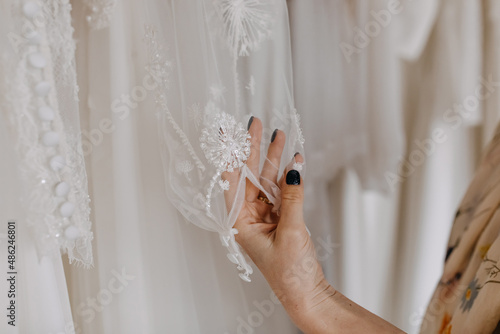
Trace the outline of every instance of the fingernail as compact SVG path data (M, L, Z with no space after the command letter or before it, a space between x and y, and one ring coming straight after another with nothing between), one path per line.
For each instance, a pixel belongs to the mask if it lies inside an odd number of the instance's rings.
M299 153L300 155L300 152L296 152L294 155L295 158Z
M296 170L291 170L287 173L286 178L286 183L289 185L300 185L300 173Z
M254 116L250 116L252 117L250 118L247 126L247 130L249 130L249 128L250 128L252 123L254 119Z
M277 134L278 129L275 129L272 135L271 139L271 143L274 142L275 139Z
M462 278L462 274L463 273L459 272L455 275L455 280L458 280L456 281L460 280L461 276Z

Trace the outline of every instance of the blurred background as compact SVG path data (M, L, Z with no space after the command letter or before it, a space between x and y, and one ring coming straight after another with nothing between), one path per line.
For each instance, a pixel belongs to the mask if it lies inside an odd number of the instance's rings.
M452 221L484 148L492 136L500 116L500 4L493 0L282 0L278 1L198 0L183 1L89 0L42 2L40 7L49 6L54 21L66 10L71 19L64 22L74 40L74 70L79 98L70 106L63 90L73 84L68 81L56 88L60 115L78 115L81 132L81 145L88 187L93 256L94 264L90 270L71 263L57 252L41 256L33 247L37 233L22 232L23 269L38 281L21 280L20 313L23 317L17 333L300 333L274 299L265 280L256 269L250 284L241 281L220 244L219 236L191 224L172 199L171 178L181 178L192 170L175 164L171 155L162 159L163 150L183 150L167 136L178 131L163 126L148 79L148 56L144 42L145 25L156 25L158 37L165 40L171 79L168 90L171 115L190 138L197 138L200 104L208 95L242 107L232 113L244 123L253 114L270 127L263 135L269 139L279 116L291 117L276 106L291 99L301 118L306 162L306 220L328 281L346 296L409 333L418 333L429 299L441 276ZM256 21L258 36L248 51L237 45L239 54L231 54L212 36L218 34L210 8L214 4L234 14L238 8L259 8ZM25 181L16 171L15 164L2 163L0 173L5 189L20 190ZM0 152L11 161L25 161L15 157L17 132L4 122L6 136L0 139ZM14 15L0 26L5 34L20 27L14 2L5 0L0 16ZM21 221L29 209L7 196L0 206L0 211ZM0 100L10 100L7 65L3 66ZM6 121L15 113L3 103L1 112ZM54 26L44 26L42 36L54 35Z

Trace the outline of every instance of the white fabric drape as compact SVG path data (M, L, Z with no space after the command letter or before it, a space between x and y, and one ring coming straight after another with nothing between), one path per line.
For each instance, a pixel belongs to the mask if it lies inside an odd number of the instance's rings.
M2 190L0 197L0 253L3 260L2 264L1 303L5 312L0 327L1 333L31 333L35 332L56 333L66 332L72 325L72 317L60 250L67 253L70 262L87 267L92 266L92 254L86 172L81 149L74 52L70 11L71 7L67 1L51 0L37 2L4 0L0 4L0 134L0 183ZM15 235L11 224L7 222L15 222Z
M362 272L367 270L364 258L369 254L380 256L377 268L372 268L370 278L374 282L385 282L391 265L391 256L394 245L393 232L398 224L387 218L380 229L389 232L379 235L375 229L375 217L371 226L364 226L365 216L377 215L376 207L395 206L383 199L371 201L363 198L361 189L387 191L393 187L385 181L385 173L395 168L405 146L403 123L400 65L396 49L398 45L396 31L386 1L324 1L316 2L288 1L292 38L296 105L307 113L303 123L307 139L308 164L315 167L306 187L306 214L313 235L330 237L338 246L333 254L324 261L324 268L329 278L347 291L352 291L353 300L371 300L374 306L378 297L365 290ZM338 186L334 211L328 210L331 206L328 185L345 169L353 170L356 176L343 186ZM389 12L386 26L379 24L379 31L371 37L363 31L367 22L377 22L371 14L372 10ZM386 246L375 254L371 247L379 248L378 241ZM382 212L389 217L394 214L389 210ZM340 251L345 251L345 258L339 257ZM345 277L345 285L340 285L341 277ZM341 222L345 222L347 226L340 228ZM367 211L354 209L365 207Z
M12 110L2 106L13 99L6 92L9 67L3 61L0 136L0 183L3 189L0 206L0 258L6 259L5 221L18 219L19 263L18 329L1 324L0 330L15 333L298 333L256 269L250 284L241 281L217 234L194 227L178 210L181 201L170 188L172 176L180 181L191 168L172 159L174 132L155 103L156 96L148 67L148 44L144 42L145 25L155 26L170 63L168 102L171 113L190 138L198 140L199 113L214 96L243 124L251 114L260 117L266 126L263 140L268 142L275 127L289 131L290 106L294 104L301 115L306 141L307 222L329 281L350 298L411 333L418 332L421 317L441 271L449 229L456 206L469 181L483 144L488 141L499 117L500 95L495 84L491 95L470 112L456 113L453 105L464 103L482 80L500 80L498 4L494 0L478 2L446 0L404 1L386 27L372 14L390 10L388 1L286 1L279 1L273 33L262 37L250 57L240 57L236 65L214 26L215 17L205 16L213 1L91 0L72 3L77 55L81 127L92 206L94 267L90 270L63 263L58 252L41 255L36 235L23 223L31 213L19 198L27 181L18 173L21 160L13 146L19 133L9 124ZM66 125L77 124L74 86L56 76L58 113ZM439 143L409 175L398 173L398 160L409 160L428 138L441 128L447 139ZM11 1L2 1L0 26L2 47L11 43L4 38L23 14L20 8L11 15ZM377 21L382 28L363 46L356 32ZM293 155L295 147L289 144L285 155ZM353 54L343 42L360 49ZM65 0L46 2L60 5L64 8ZM81 227L89 227L84 213ZM1 291L8 289L4 281L0 286Z
M168 89L170 111L176 121L196 143L200 135L187 125L193 123L193 105L199 102L203 108L214 77L210 72L217 72L210 61L212 56L206 44L211 42L202 18L203 2L154 2L121 1L116 5L109 28L89 32L85 27L85 9L75 4L74 17L82 25L77 37L79 41L78 56L84 125L84 140L95 140L87 157L90 187L93 200L93 219L102 223L95 225L95 248L98 255L94 271L87 271L72 267L67 268L69 286L75 322L84 332L101 333L115 332L126 333L210 333L267 332L296 331L282 308L274 302L266 282L258 272L254 273L250 284L241 281L234 266L229 262L217 234L207 232L189 224L170 202L168 195L171 177L184 178L183 170L163 170L175 164L177 156L169 154L163 162L161 156L172 144L172 140L180 141L168 123L162 124L158 136L158 117L154 94L145 67L148 63L147 45L143 40L145 24L156 27L159 39L155 42L164 42L167 55L172 62L171 80ZM287 42L286 38L271 44L273 51L263 45L254 58L241 58L243 70L251 69L256 83L255 92L247 88L249 75L240 72L242 109L233 109L234 99L233 86L228 86L224 96L230 112L240 117L250 113L260 117L269 125L274 107L289 101L284 89L284 73L279 68L286 68L289 52L284 52ZM283 2L274 32L279 37L288 29L286 10ZM132 97L138 86L145 87L148 97L127 105L120 100L125 96ZM220 63L221 81L231 74L231 63ZM109 119L113 130L97 132L103 119ZM128 279L122 284L117 282L115 277L123 271ZM274 80L263 80L272 69L278 70ZM269 141L272 131L265 130L263 141ZM243 94L255 94L255 99L244 98ZM168 127L166 147L163 126ZM260 63L271 68L257 67ZM173 197L177 202L183 198ZM92 301L98 304L93 309ZM225 49L217 48L221 54Z
M320 5L289 1L295 85L295 101L302 113L309 164L318 172L308 178L316 192L308 191L310 228L317 246L324 257L323 266L334 286L364 306L408 331L418 332L419 322L438 276L453 211L468 182L481 146L469 124L478 124L487 111L494 119L495 109L481 110L472 121L449 133L447 141L436 146L436 150L409 176L393 184L387 183L386 172L395 172L399 157L407 157L417 147L413 140L423 141L431 136L434 129L447 126L439 123L443 113L456 102L462 102L468 90L451 82L458 79L453 73L461 68L461 58L444 67L436 65L441 71L426 70L433 61L441 62L443 54L454 54L465 48L463 43L454 43L448 51L436 35L451 34L467 7L453 7L450 2L429 2L416 9L408 6L359 54L353 54L352 64L346 64L345 57L338 49L339 42L352 40L355 25L361 27L371 19L370 12L387 9L385 1L371 4L337 1ZM156 120L150 111L155 107L146 99L132 110L128 120L113 122L122 129L103 135L103 143L95 147L90 159L96 219L107 223L96 227L96 247L105 249L100 253L99 277L69 269L73 305L82 305L88 296L99 296L98 288L106 286L113 277L112 269L131 268L132 281L96 314L96 319L88 322L77 310L74 318L87 330L99 332L119 324L121 331L166 329L199 332L237 332L258 309L253 302L268 300L269 289L258 275L250 286L242 285L230 275L231 270L215 237L181 222L174 231L160 222L166 215L176 224L184 220L169 204L161 204L161 210L153 204L167 201L162 192L158 139L151 132ZM130 9L124 4L118 4L110 31L92 32L89 40L81 39L91 53L82 56L81 63L96 66L82 82L87 82L90 109L88 129L96 128L99 119L113 116L108 105L141 83L139 62L125 61L111 75L108 69L119 55L130 54L132 46L127 44L118 47L111 31L133 33L140 30L140 19L123 21ZM257 333L290 333L293 327L280 309L268 317L263 315L263 325L250 328ZM482 63L475 62L485 50L481 49L468 58L468 78L481 73ZM417 11L425 14L426 20L416 22L404 19ZM306 50L321 48L325 53L317 53L312 63ZM130 305L139 305L137 317L129 316ZM127 165L127 174L118 177L115 169ZM401 39L401 30L412 32L411 39ZM477 21L470 21L470 31L477 31ZM135 5L134 14L140 16L142 5ZM386 194L365 190L387 188ZM330 213L312 209L331 207ZM113 242L115 251L109 254L109 242ZM112 185L123 181L127 186ZM155 252L148 248L154 242Z
M72 325L71 311L61 255L57 252L41 256L35 246L35 242L32 231L28 229L25 222L27 209L19 200L23 183L20 178L17 168L18 158L13 146L6 120L2 116L0 124L0 154L2 158L0 165L0 183L4 190L0 198L0 255L3 260L0 266L5 278L1 280L0 288L3 293L0 299L1 303L7 308L11 300L15 301L15 317L14 326L8 324L6 316L0 324L0 332L8 334L19 334L39 332L52 333L63 332ZM16 221L15 246L15 257L14 266L17 273L13 290L6 274L13 271L9 267L8 258L9 242L7 225L9 221ZM8 296L10 290L16 296Z
M307 198L312 199L308 206L307 215L313 235L331 235L335 244L334 253L323 262L328 277L335 287L370 310L412 333L419 332L420 321L441 271L450 226L454 212L471 177L483 145L488 142L498 119L498 94L496 90L476 107L458 114L454 105L464 105L475 92L482 79L492 75L494 84L498 81L498 62L491 57L499 51L494 42L498 32L495 25L498 20L488 2L428 1L404 1L394 9L389 2L329 1L320 4L289 0L291 20L296 102L299 108L321 113L322 117L307 117L304 121L309 166L320 172L314 174L320 181L310 186ZM413 167L411 172L398 172L393 160L404 162L415 158L415 154L423 154L424 158ZM422 148L439 128L446 139L432 144L429 154ZM365 181L371 177L379 182L379 189L385 186L390 189L386 194L372 191ZM358 48L359 52L343 53L342 43ZM357 156L369 170L360 169L349 155ZM350 126L341 118L348 114L350 120L361 119ZM377 122L365 124L372 112ZM359 144L350 146L351 138L357 138ZM362 145L363 139L378 146ZM361 43L360 31L364 32L365 44ZM337 146L334 154L326 148ZM312 48L323 52L308 52ZM311 47L302 48L302 42ZM477 140L482 131L483 139ZM314 192L322 194L314 198Z

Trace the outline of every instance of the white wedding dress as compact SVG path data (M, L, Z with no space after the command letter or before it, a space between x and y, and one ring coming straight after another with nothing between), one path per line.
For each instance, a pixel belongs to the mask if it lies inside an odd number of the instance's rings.
M227 215L222 196L225 185L210 154L213 142L203 139L203 129L216 136L222 126L242 141L235 141L245 151L244 129L251 114L264 122L263 142L268 142L275 127L289 134L281 169L299 149L306 157L307 222L329 281L350 298L410 332L418 332L419 321L441 268L439 252L443 252L453 211L467 183L481 145L472 126L484 128L483 137L486 141L498 118L498 94L493 97L420 167L409 179L391 189L384 174L395 169L400 158L414 149L413 140L426 138L450 103L464 100L479 73L499 73L497 47L471 49L463 56L464 43L477 43L479 5L435 0L403 3L405 9L348 63L338 44L353 42L355 29L374 19L370 11L387 10L386 1L260 1L220 0L214 1L100 0L72 1L72 12L66 0L45 0L39 3L48 25L38 25L27 2L3 0L0 7L0 118L0 183L3 189L0 206L0 258L7 258L5 222L14 218L18 223L18 328L0 323L1 333L299 333L275 299L264 278L231 241L233 215ZM492 9L484 21L490 28L486 41L498 41L498 19ZM44 74L52 92L41 96L32 80ZM17 33L26 47L21 59L13 51L11 33ZM66 157L65 169L54 171L51 159L58 154ZM58 145L43 149L55 136L43 137L50 128L59 135ZM55 189L63 180L71 186L67 195L59 196ZM61 208L66 202L78 203L69 218ZM462 33L447 49L440 39ZM262 186L272 199L277 190L264 182ZM445 54L450 58L449 67L436 66ZM238 165L246 158L242 155L225 157ZM73 265L60 256L59 249L68 253ZM461 87L458 74L472 79ZM29 56L35 51L42 53L44 61ZM2 303L8 286L1 280ZM55 115L39 108L49 103ZM232 25L247 17L249 25ZM439 71L426 71L433 63ZM485 65L477 65L485 53Z
M285 2L265 6L269 21L261 26L272 30L273 39L264 30L254 44L248 44L249 55L235 59L231 48L220 35L223 30L212 1L139 1L116 1L109 27L92 30L93 15L88 26L89 8L75 3L73 12L76 31L82 118L84 146L88 144L87 168L93 207L96 259L94 271L68 266L68 282L75 323L86 333L236 333L250 331L292 333L296 330L281 307L273 302L270 288L257 270L251 276L251 284L240 280L236 266L229 261L219 235L202 230L190 223L218 232L225 218L218 209L222 203L218 182L214 188L211 207L220 225L214 226L205 216L204 202L198 196L215 172L201 150L199 140L207 118L204 113L218 108L233 116L245 127L251 114L260 117L265 125L263 142L268 142L274 129L280 127L291 136L284 155L288 163L297 149L293 144L293 103L288 25ZM122 269L128 278L120 291L107 298L103 291ZM102 132L102 120L110 120L112 130ZM201 165L206 168L201 183L197 176ZM98 312L89 306L90 298L96 298ZM157 78L160 91L151 88Z
M72 317L61 255L61 251L67 253L70 263L89 268L93 262L91 241L93 237L90 225L86 174L79 134L79 119L75 70L73 30L71 25L70 6L67 1L21 2L5 0L0 3L0 112L2 136L0 146L2 161L0 168L0 182L2 189L0 205L2 270L2 305L10 307L0 325L1 333L60 333L71 327ZM12 221L16 224L15 235L12 228L7 229L7 223ZM5 319L8 311L10 323Z

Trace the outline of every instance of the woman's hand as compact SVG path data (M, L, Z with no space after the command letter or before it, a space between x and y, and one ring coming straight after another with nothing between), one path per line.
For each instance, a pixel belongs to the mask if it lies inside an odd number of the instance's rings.
M278 182L278 171L286 137L282 131L275 130L267 152L267 159L264 164L262 172L259 172L262 123L258 118L252 118L249 123L249 130L251 137L251 154L246 164L255 176L259 176L264 187L270 181L278 185L281 190L281 216L272 212L273 206L262 201L257 198L263 195L255 185L247 180L245 200L234 227L239 231L235 238L264 275L277 296L290 314L299 312L302 314L321 302L326 296L322 295L327 289L330 295L336 293L326 281L321 267L316 259L315 249L304 222L302 209L303 197L303 184L299 172L292 169L293 162L304 163L303 158L300 154L296 154L291 163L287 166L283 175ZM237 172L223 174L223 178L229 180L231 185L237 184L239 176ZM227 192L225 200L230 201L234 194Z
M335 291L326 280L321 267L316 258L315 249L303 219L303 202L304 198L303 181L298 170L293 170L293 162L303 163L303 156L296 154L278 182L278 173L281 157L285 142L285 134L278 130L274 131L267 153L267 157L261 173L259 171L262 124L259 119L252 117L249 122L249 130L251 137L251 153L247 161L247 165L254 175L259 178L266 191L269 180L281 188L281 207L279 216L271 211L273 206L260 199L263 195L252 182L246 180L245 198L242 208L234 226L238 231L235 239L244 249L262 273L294 322L306 333L388 333L396 329L386 322L360 307ZM227 207L231 208L231 202L234 198L239 176L239 172L225 173L221 176L230 182L230 190L225 192Z

